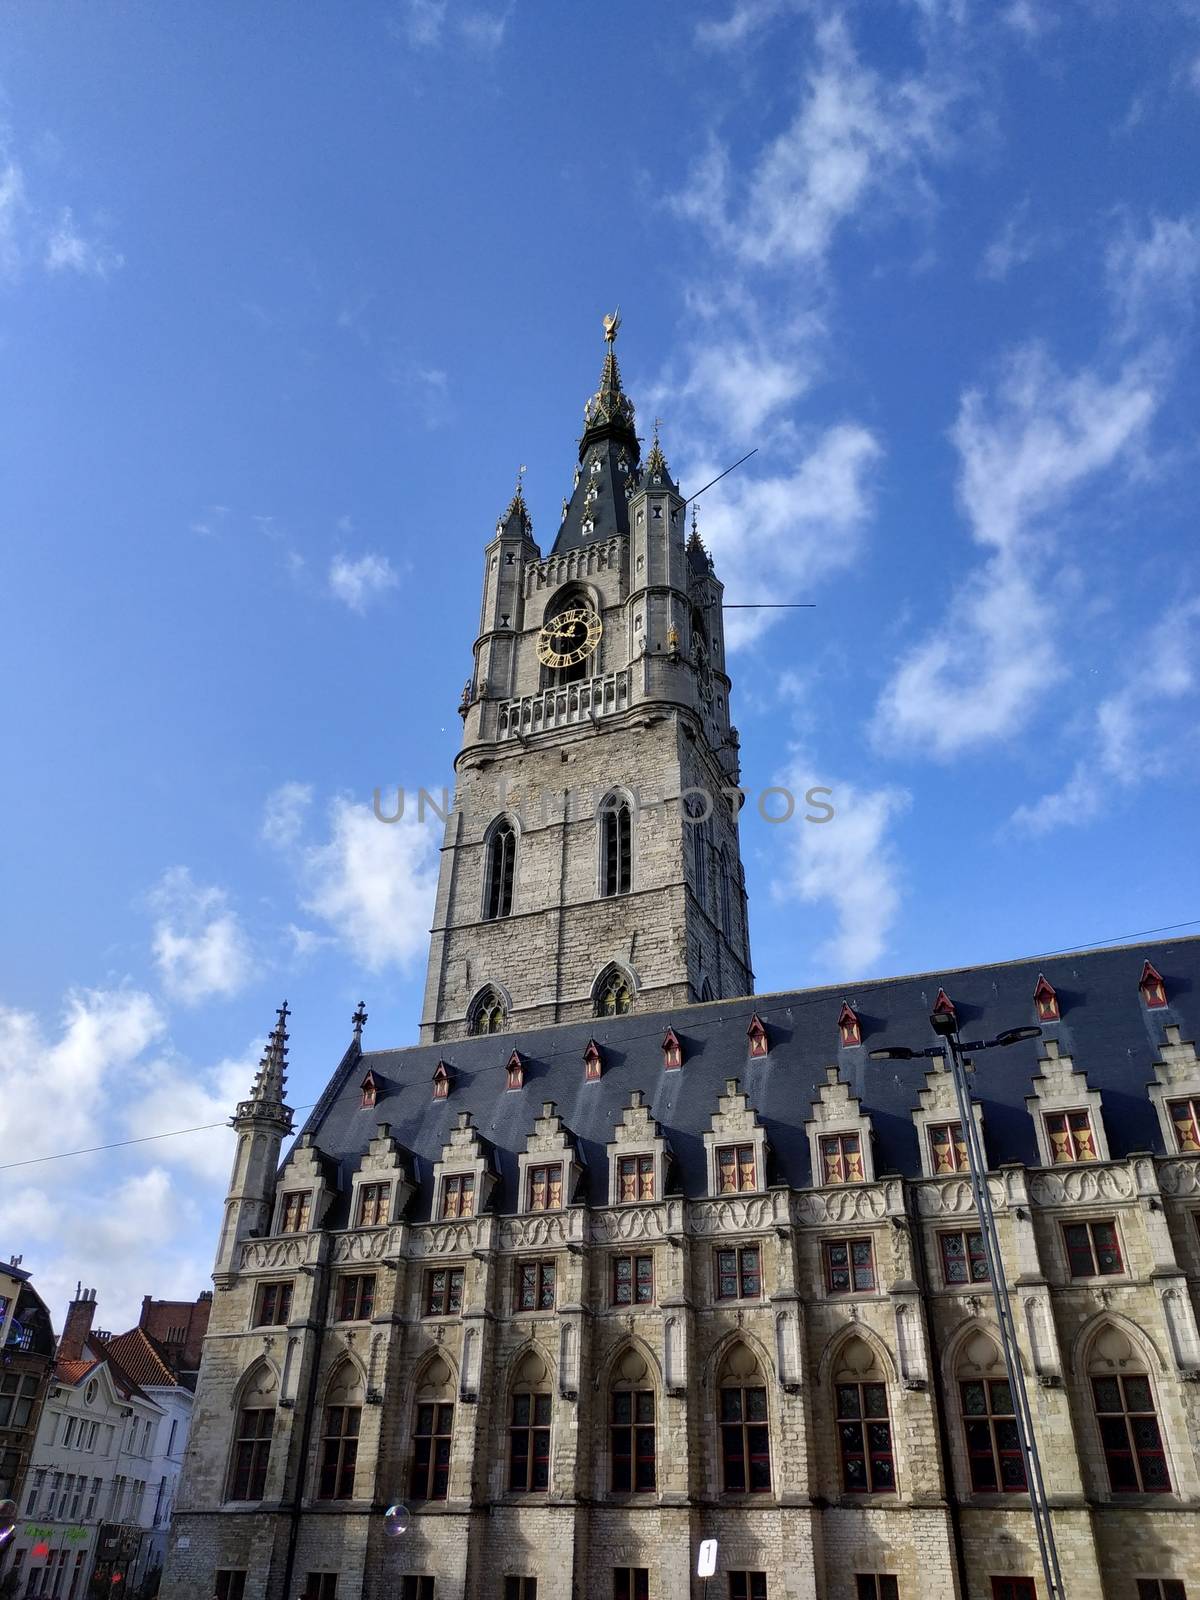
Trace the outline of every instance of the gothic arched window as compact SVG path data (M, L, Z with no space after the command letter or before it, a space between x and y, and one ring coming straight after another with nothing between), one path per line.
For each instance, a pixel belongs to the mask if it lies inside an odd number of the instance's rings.
M981 1329L962 1342L956 1366L971 1487L976 1492L1026 1492L1027 1484L1011 1390L1001 1354L993 1338Z
M897 1488L886 1376L871 1345L857 1335L850 1338L842 1348L834 1375L835 1420L844 1493L894 1493Z
M512 910L516 847L516 836L511 822L503 817L490 831L485 848L484 897L483 914L486 921L509 916Z
M722 1467L722 1488L725 1493L770 1492L771 1474L767 1391L758 1363L748 1347L739 1341L727 1354L722 1364L718 1385Z
M726 940L732 939L732 925L729 863L727 854L723 848L720 857L720 873L719 884L721 929Z
M633 988L628 976L619 968L613 967L603 974L596 987L594 999L595 1012L597 1016L624 1015L632 1008Z
M603 896L610 897L631 892L632 886L632 816L628 801L614 795L606 798L601 804L599 812L600 844L600 889Z
M686 801L686 813L689 820L685 825L690 833L693 862L693 885L696 898L702 909L707 909L706 873L708 822L704 816L705 807L701 800L693 798Z
M503 1000L496 990L489 986L482 991L473 1002L468 1012L468 1033L472 1036L495 1034L503 1031L507 1024L507 1011Z
M236 1423L225 1499L241 1501L260 1501L264 1498L266 1478L278 1396L276 1377L271 1368L263 1363L245 1380L235 1412Z
M1171 1481L1150 1378L1130 1339L1117 1327L1109 1324L1091 1343L1088 1366L1094 1406L1111 1490L1114 1494L1171 1492Z
M611 1488L614 1493L653 1492L656 1488L655 1393L646 1360L636 1349L629 1348L615 1366L610 1398L610 1434Z
M324 1500L345 1500L354 1498L357 1452L363 1397L358 1371L350 1361L343 1361L332 1377L326 1391L321 1428L319 1463L318 1498Z
M517 1492L539 1492L549 1487L550 1456L551 1398L548 1373L544 1360L532 1350L522 1358L515 1375L510 1405L509 1446L509 1490Z
M408 1496L413 1500L443 1500L447 1498L454 1411L452 1373L447 1362L438 1354L427 1364L417 1388L413 1424L413 1455Z

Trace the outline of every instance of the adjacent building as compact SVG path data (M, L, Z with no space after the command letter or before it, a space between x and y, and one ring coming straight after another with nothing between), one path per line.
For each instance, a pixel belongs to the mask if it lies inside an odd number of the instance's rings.
M721 588L656 437L644 460L610 341L556 538L543 555L519 488L484 551L482 616L463 702L458 805L447 821L419 1045L369 1051L361 1005L345 1053L283 1162L289 1009L282 1007L251 1089L233 1117L238 1143L215 1259L215 1289L163 1587L177 1600L671 1600L700 1591L694 1563L702 1539L720 1544L710 1600L1032 1600L1045 1594L966 1162L963 1120L941 1059L874 1060L872 1050L933 1043L930 1016L951 1014L970 1038L1024 1026L1041 1034L975 1060L970 1115L980 1130L1070 1600L1183 1600L1200 1595L1200 1060L1196 1053L1200 941L1190 939L755 996L738 840L739 770L721 628ZM406 1504L410 1526L390 1538L385 1508Z
M20 1500L54 1360L54 1339L48 1310L33 1286L20 1256L13 1256L6 1265L0 1265L0 1499Z

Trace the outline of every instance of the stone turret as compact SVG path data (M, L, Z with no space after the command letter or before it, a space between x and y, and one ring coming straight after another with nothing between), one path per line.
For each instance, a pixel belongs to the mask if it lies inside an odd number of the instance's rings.
M236 1270L236 1252L243 1241L269 1232L274 1199L275 1181L282 1141L292 1130L292 1110L285 1103L288 1038L286 1023L289 1012L286 1000L279 1010L247 1099L239 1103L231 1124L239 1138L225 1205L224 1221L214 1269L214 1282L230 1281Z

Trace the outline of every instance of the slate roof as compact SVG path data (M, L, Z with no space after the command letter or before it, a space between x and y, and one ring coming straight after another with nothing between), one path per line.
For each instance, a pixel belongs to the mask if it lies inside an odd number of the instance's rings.
M590 444L581 459L581 471L552 546L552 554L589 545L616 535L628 535L629 521L626 485L637 476L638 448L636 438L602 437ZM583 531L586 519L592 523L591 532ZM589 491L595 488L595 497L589 501ZM599 472L591 470L598 464Z
M476 1131L492 1146L500 1178L493 1207L504 1214L517 1211L517 1158L545 1101L554 1101L586 1167L577 1201L607 1204L606 1146L637 1088L674 1151L676 1187L691 1196L705 1193L704 1137L727 1079L737 1077L765 1127L770 1149L768 1180L800 1188L813 1183L805 1123L833 1064L873 1121L876 1174L921 1175L913 1118L929 1061L870 1061L869 1050L885 1045L921 1048L936 1041L927 1019L940 986L955 1004L964 1041L1037 1022L1032 995L1042 972L1058 993L1062 1020L1040 1024L1102 1095L1104 1122L1113 1159L1138 1151L1164 1152L1158 1120L1146 1092L1168 1023L1180 1026L1183 1039L1195 1039L1200 981L1200 936L850 984L762 995L397 1050L349 1051L302 1129L339 1168L341 1194L327 1225L345 1226L349 1179L381 1121L415 1158L419 1191L408 1212L413 1221L430 1217L432 1173L460 1113L470 1111ZM1024 1102L1031 1092L1041 1041L1034 1040L976 1056L973 1089L982 1106L989 1163L1039 1163L1034 1130ZM1166 980L1167 1007L1148 1010L1137 987L1147 957ZM862 1046L842 1047L836 1021L846 999L861 1021ZM668 1025L680 1036L685 1057L681 1071L664 1072L660 1042ZM754 1013L767 1025L769 1055L750 1060L746 1030ZM593 1036L602 1048L605 1068L599 1081L584 1081L583 1052ZM434 1100L431 1079L439 1058L453 1067L454 1085L446 1100ZM524 1088L507 1092L505 1064L514 1048L525 1058ZM361 1108L359 1085L370 1068L381 1084L375 1108Z

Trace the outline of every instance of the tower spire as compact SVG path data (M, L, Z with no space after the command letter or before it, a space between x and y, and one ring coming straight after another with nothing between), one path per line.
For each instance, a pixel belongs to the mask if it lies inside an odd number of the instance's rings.
M289 1035L286 1024L291 1013L286 999L277 1010L277 1022L268 1037L266 1046L252 1084L249 1099L238 1104L236 1120L273 1121L284 1123L290 1129L292 1112L284 1103Z
M660 444L659 433L662 419L655 417L654 422L654 430L652 444L645 463L644 472L652 481L661 478L673 485L669 468Z
M514 492L507 507L498 520L496 529L497 535L516 533L532 539L532 520L523 493L523 479L528 467L521 463L518 469Z
M618 364L615 354L615 339L621 323L619 311L604 316L603 322L606 351L598 388L585 405L585 430L579 445L581 462L591 444L605 438L618 438L627 445L631 445L635 461L638 453L634 424L635 416L633 404L623 392Z

